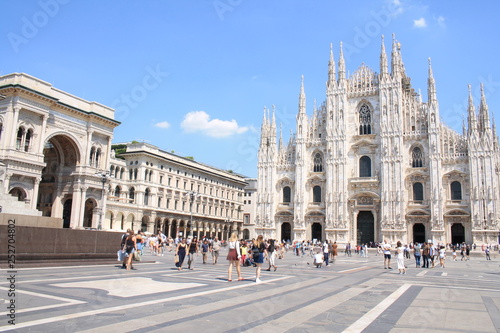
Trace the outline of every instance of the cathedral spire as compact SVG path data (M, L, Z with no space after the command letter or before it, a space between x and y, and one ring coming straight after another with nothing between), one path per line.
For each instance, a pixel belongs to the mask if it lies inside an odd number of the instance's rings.
M271 129L270 134L275 140L276 136L276 127L275 110L275 105L272 105L272 116Z
M468 86L469 93L468 102L468 124L469 134L470 134L477 130L477 125L475 108L473 102L472 91L470 83Z
M330 44L330 57L328 65L328 79L327 86L329 87L333 87L335 84L336 80L335 75L336 77L335 69L335 65L333 53L332 44Z
M282 125L280 122L280 131L279 146L280 151L283 147L283 138L282 129Z
M304 77L302 74L301 81L301 85L299 97L299 114L305 114L306 112L306 98L304 90Z
M479 119L481 124L480 125L483 131L485 132L491 130L489 117L488 104L487 106L484 90L484 86L482 82L480 87L481 93L481 98L479 110Z
M340 42L340 46L339 61L338 65L339 69L338 79L340 83L340 81L346 78L346 72L344 56L343 51L342 42Z
M384 35L382 35L381 47L380 62L380 73L383 75L388 74L388 65L386 52L384 42Z
M398 73L399 73L399 59L398 44L395 38L395 34L392 34L392 44L391 63L391 73L393 77Z
M433 73L431 64L431 60L429 57L428 62L429 62L428 79L428 101L429 105L432 104L437 104L437 98L436 93L435 80L433 76Z

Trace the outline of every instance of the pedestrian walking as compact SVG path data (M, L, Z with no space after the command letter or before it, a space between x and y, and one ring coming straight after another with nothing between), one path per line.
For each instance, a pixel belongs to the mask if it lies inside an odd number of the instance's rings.
M188 269L193 270L194 270L194 267L195 257L197 254L199 249L198 246L199 246L198 242L197 237L194 237L190 243L189 245L188 256Z
M325 241L322 248L323 253L323 257L325 264L325 266L329 266L329 257L330 249L328 241L325 240Z
M490 255L490 250L489 246L485 248L485 250L486 260L491 260Z
M262 235L259 235L255 241L254 240L251 250L252 250L252 254L254 261L255 266L256 264L256 276L255 280L256 284L261 282L260 277L261 271L261 267L263 263L264 257L266 250L265 244Z
M382 244L382 249L384 256L384 269L393 269L390 267L391 255L391 244L389 244L387 240L384 240L384 244Z
M273 267L275 272L277 269L277 267L275 263L276 255L276 253L275 240L271 239L269 242L269 246L267 248L267 253L269 264L269 268L266 270L270 272Z
M424 241L424 245L422 251L422 268L429 268L429 263L430 247L428 243Z
M396 257L398 268L399 274L406 274L406 268L404 262L405 257L404 248L402 245L403 244L399 241L398 241L396 246L396 250L397 258Z
M228 275L228 282L232 282L232 268L233 266L237 269L238 281L243 280L241 273L240 260L241 256L240 251L240 245L235 232L233 232L230 237L228 242L229 250L227 257L228 262L229 260Z
M414 255L416 266L416 268L420 268L421 264L421 248L419 244L420 243L415 243L414 248Z
M221 246L221 242L219 241L217 237L216 236L212 242L211 247L212 260L214 265L217 263Z
M133 269L132 265L132 261L133 253L138 250L137 249L136 238L133 230L129 228L128 232L128 236L125 239L124 246L125 252L125 256L124 263L126 267L127 271Z
M177 257L177 261L175 264L178 269L178 270L182 270L182 266L186 255L186 249L188 245L186 244L186 240L185 238L181 238L183 239L178 243L175 254Z
M201 246L202 250L202 256L203 264L206 264L208 256L209 248L208 240L205 239L202 244Z
M443 246L441 246L439 250L439 259L441 268L445 268L446 249L444 246Z

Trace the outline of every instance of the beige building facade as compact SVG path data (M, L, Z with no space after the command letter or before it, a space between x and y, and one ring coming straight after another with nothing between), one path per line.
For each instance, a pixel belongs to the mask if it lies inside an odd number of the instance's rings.
M25 203L26 209L37 210L43 215L62 219L61 227L111 230L140 229L151 232L162 231L171 236L182 235L217 235L224 239L232 231L241 232L243 189L246 183L241 176L162 151L157 147L143 143L127 143L125 152L117 155L112 149L113 130L121 123L114 119L114 110L96 102L90 102L60 90L39 79L23 73L14 73L0 77L0 181L3 192L8 193Z

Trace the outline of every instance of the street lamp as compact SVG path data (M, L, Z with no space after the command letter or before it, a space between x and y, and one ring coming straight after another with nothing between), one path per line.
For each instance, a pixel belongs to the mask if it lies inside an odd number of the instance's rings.
M190 225L188 237L191 236L193 225L193 218L192 207L195 199L200 196L200 194L194 191L190 191L185 193L185 196L188 197L190 205Z
M102 185L101 210L100 208L99 215L99 220L97 229L102 231L102 219L104 211L104 206L105 200L104 202L105 196L105 190L104 188L106 183L111 177L109 171L100 171L102 172L98 172L94 175L99 176L101 181Z

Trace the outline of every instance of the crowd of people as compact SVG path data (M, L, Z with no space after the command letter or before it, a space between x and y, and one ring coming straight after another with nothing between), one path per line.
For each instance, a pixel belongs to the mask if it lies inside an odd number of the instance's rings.
M122 267L128 270L134 269L132 265L133 260L140 260L146 246L151 255L162 256L167 252L174 252L174 262L177 269L183 270L185 261L189 270L194 270L195 262L200 253L203 264L218 264L221 248L228 247L228 254L226 258L229 264L227 281L231 283L233 268L236 272L238 281L243 280L241 267L252 266L256 268L255 281L259 284L262 267L265 261L269 264L267 271L277 271L276 259L283 259L290 249L297 256L307 255L313 259L313 264L317 269L335 262L340 246L334 241L308 241L280 242L274 239L264 240L263 235L251 240L238 239L236 233L232 233L227 241L220 240L216 237L212 238L204 237L200 240L196 237L177 237L176 239L168 238L162 233L147 235L140 230L136 233L129 228L126 234L122 236L121 251L118 251L119 259L123 260ZM457 253L460 253L462 261L470 260L470 251L477 248L475 244L451 244L413 243L403 245L399 240L394 251L399 274L406 274L406 267L405 260L411 259L411 253L413 253L416 268L434 268L438 261L441 268L445 268L447 252L451 251L453 261L457 261ZM368 257L368 248L376 248L375 255L384 255L384 269L391 269L392 245L386 240L383 242L358 245L354 247L354 253L361 257ZM481 249L485 254L487 260L491 260L490 251L498 251L498 245L482 245ZM344 256L352 256L352 249L351 244L347 243L344 248Z

